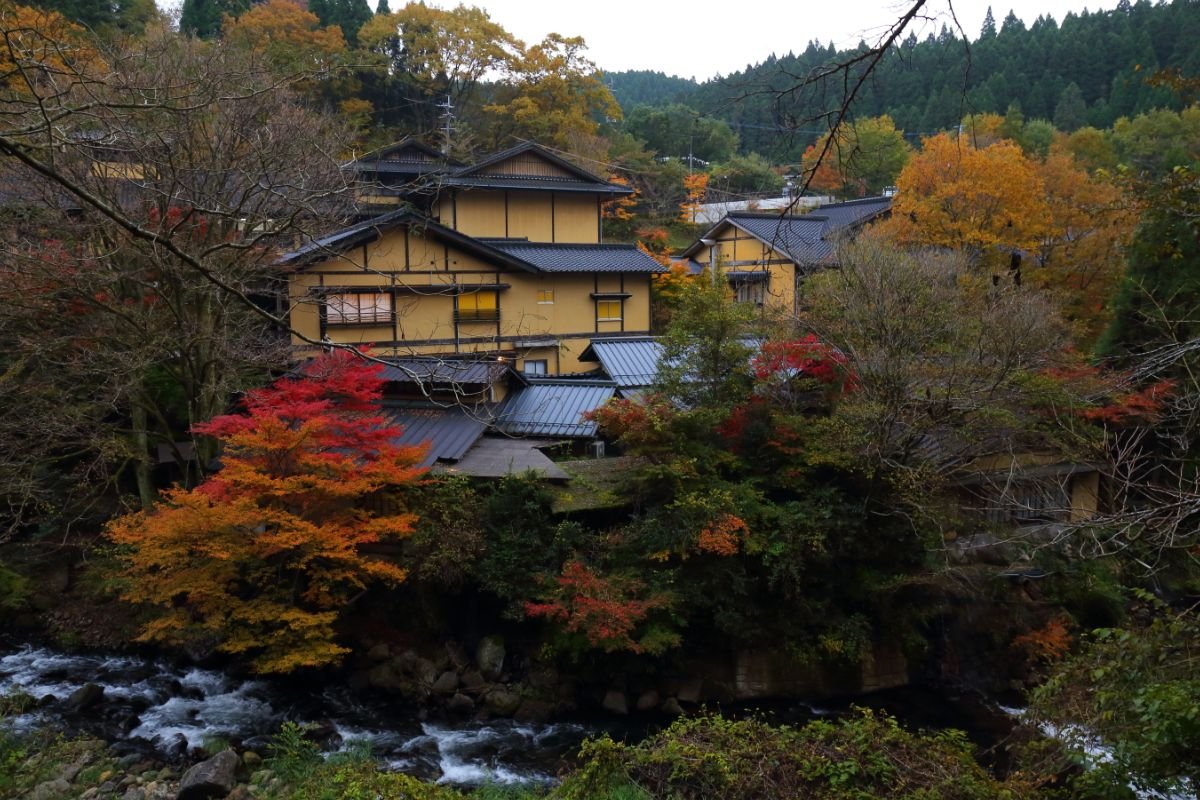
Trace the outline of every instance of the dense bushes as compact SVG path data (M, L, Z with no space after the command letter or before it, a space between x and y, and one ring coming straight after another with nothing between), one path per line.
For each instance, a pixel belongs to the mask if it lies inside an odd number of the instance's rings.
M915 735L902 730L894 720L861 710L859 716L836 722L817 721L802 728L774 727L757 720L731 721L715 715L678 721L665 731L637 745L618 744L607 738L585 744L583 765L566 779L554 794L563 800L585 800L613 795L619 787L638 787L643 798L750 800L754 798L808 798L812 800L845 800L874 797L917 800L992 800L1027 796L1026 788L1004 785L992 778L973 760L969 743L957 732Z

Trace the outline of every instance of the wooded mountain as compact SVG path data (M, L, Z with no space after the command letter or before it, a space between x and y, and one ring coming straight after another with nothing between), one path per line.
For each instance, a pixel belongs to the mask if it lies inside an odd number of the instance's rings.
M1012 106L1027 119L1041 118L1068 132L1084 125L1108 128L1121 116L1131 116L1158 107L1180 108L1180 99L1168 91L1148 85L1144 78L1158 69L1176 68L1189 75L1200 71L1200 4L1187 0L1156 3L1124 0L1112 11L1069 13L1061 22L1041 15L1029 27L1010 12L998 26L990 12L980 33L969 40L947 26L920 41L913 33L887 55L852 109L855 116L890 115L909 136L927 135L957 124L966 113L1005 113ZM821 133L803 122L825 110L837 86L779 99L763 89L783 90L795 82L789 76L809 74L819 67L844 60L868 46L843 51L812 41L801 53L769 58L753 68L688 88L689 81L652 72L627 72L605 75L615 95L627 113L637 104L685 103L704 115L726 120L740 135L740 150L761 152L782 160L793 160ZM781 128L799 127L794 136L780 136Z

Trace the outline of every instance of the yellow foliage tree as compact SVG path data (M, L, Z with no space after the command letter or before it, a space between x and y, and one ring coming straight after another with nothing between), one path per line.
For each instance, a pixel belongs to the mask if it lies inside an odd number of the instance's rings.
M586 45L582 37L565 37L551 33L540 43L524 50L523 55L512 64L511 83L498 89L500 95L497 102L483 107L493 118L495 127L492 138L496 142L513 138L534 140L557 148L570 149L576 140L595 135L599 127L596 117L618 120L622 117L621 109L593 63L583 55Z
M321 27L319 18L295 0L263 0L236 18L227 17L223 31L224 39L267 54L275 63L304 70L316 70L332 56L344 52L347 44L339 26Z
M29 85L34 79L57 92L64 93L82 87L92 79L101 76L105 63L88 31L66 19L56 11L0 3L0 28L3 32L3 39L0 43L0 78L6 88L20 96L35 95L41 88Z
M982 148L943 133L924 140L921 152L910 161L897 179L898 193L886 229L903 243L920 246L942 247L967 253L976 264L1010 263L1014 255L1036 251L1049 231L1049 212L1043 180L1034 163L1026 158L1018 145L1004 140Z
M707 192L709 177L708 173L693 173L683 177L683 186L685 193L685 199L680 205L679 221L691 224L696 224L696 216Z
M1076 323L1078 340L1089 343L1095 341L1110 319L1109 303L1124 273L1125 251L1137 222L1138 212L1132 200L1102 173L1091 174L1075 159L1063 143L1057 143L1039 168L1045 187L1048 210L1047 234L1038 253L1037 266L1028 273L1036 284L1054 295L1066 318Z

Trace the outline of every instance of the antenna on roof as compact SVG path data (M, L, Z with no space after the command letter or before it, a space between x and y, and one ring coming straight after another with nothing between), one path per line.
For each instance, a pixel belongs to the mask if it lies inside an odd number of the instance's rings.
M452 97L448 94L444 103L440 103L437 107L443 109L442 117L444 124L444 144L443 151L448 155L451 149L453 124L454 117Z

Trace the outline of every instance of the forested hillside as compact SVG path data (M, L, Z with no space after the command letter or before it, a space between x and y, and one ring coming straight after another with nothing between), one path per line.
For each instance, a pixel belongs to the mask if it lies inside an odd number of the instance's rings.
M1144 76L1163 68L1176 68L1189 75L1200 71L1200 8L1185 0L1159 4L1124 1L1113 11L1070 13L1059 22L1047 15L1027 24L1010 13L997 23L990 14L981 31L958 32L947 27L921 41L913 33L887 55L853 109L855 116L890 115L898 127L914 138L954 126L968 113L1005 113L1012 104L1028 119L1046 119L1068 132L1086 125L1107 129L1121 116L1132 116L1156 107L1180 108L1178 97L1144 82ZM780 135L790 122L814 118L823 108L807 95L780 99L762 88L782 89L795 81L787 76L806 75L821 66L844 60L856 53L812 42L800 53L770 58L754 68L701 84L690 95L677 79L645 72L618 73L606 76L627 115L637 103L686 103L699 113L728 121L739 135L741 152L760 152L784 161L796 158L819 134L802 129L789 138Z

